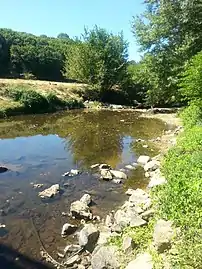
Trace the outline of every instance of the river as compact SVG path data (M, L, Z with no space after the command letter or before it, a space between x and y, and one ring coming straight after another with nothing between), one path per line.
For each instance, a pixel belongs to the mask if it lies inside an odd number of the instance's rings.
M32 228L30 219L33 219L45 247L52 255L56 255L57 250L66 246L69 240L60 237L62 224L69 221L69 217L61 212L69 213L70 202L80 198L86 192L91 194L94 202L91 208L93 213L103 217L111 210L120 205L126 197L124 193L127 188L146 187L147 181L144 177L144 170L140 168L129 173L129 179L122 184L117 184L99 180L99 176L89 169L90 165L97 163L106 163L117 169L123 168L127 164L135 162L138 156L142 154L156 155L158 152L148 140L160 136L167 127L163 122L157 119L140 118L138 113L130 111L95 111L81 110L42 115L19 116L0 121L0 164L7 166L10 171L0 174L0 223L5 224L6 228L0 229L0 243L6 244L19 251L40 260L39 248L39 242ZM58 182L63 191L59 198L44 202L38 197L38 192ZM80 175L70 178L61 175L73 168L83 171ZM33 189L33 183L44 183L43 189ZM140 138L144 139L146 143L140 143L135 140ZM148 149L142 146L149 145Z

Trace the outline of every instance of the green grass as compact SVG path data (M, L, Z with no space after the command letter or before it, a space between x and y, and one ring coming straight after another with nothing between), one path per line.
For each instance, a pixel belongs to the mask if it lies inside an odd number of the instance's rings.
M202 185L202 127L201 122L202 118L200 112L202 107L198 107L193 103L190 107L186 108L182 114L185 130L185 132L179 136L176 146L169 151L164 160L163 170L168 182L167 184L156 189L154 196L157 201L159 212L159 217L167 219L173 220L176 226L181 228L181 232L175 243L175 255L170 254L170 261L172 265L172 268L179 268L188 269L195 268L199 269L202 268Z

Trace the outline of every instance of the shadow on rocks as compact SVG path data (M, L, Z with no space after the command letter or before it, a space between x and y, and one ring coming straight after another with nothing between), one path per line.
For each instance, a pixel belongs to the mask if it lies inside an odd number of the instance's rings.
M15 250L10 247L3 244L0 244L0 268L4 269L52 269L54 268L50 266L43 263L39 261L37 261L22 254Z

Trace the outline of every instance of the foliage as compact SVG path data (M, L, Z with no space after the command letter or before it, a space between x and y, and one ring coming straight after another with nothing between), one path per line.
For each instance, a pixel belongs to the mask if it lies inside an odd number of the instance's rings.
M195 0L189 1L185 0L169 1L170 0L162 1L146 0L144 2L146 6L146 11L141 16L134 18L133 25L133 31L141 50L145 54L142 61L145 71L145 78L150 86L147 95L147 102L151 105L160 105L179 102L180 94L178 91L178 75L182 72L187 61L193 56L202 50L202 27L201 18L202 6L199 0Z
M185 108L181 114L181 116L183 123L185 127L185 129L188 129L194 126L195 125L202 125L202 100L197 100L199 101L192 101L189 106Z
M9 29L0 29L0 76L11 76L18 77L25 73L30 73L38 79L61 80L62 76L61 70L63 69L64 63L64 53L68 45L74 41L68 38L64 38L64 35L59 35L59 38L54 38L48 37L44 35L38 37L31 34L24 33L20 32L16 32ZM1 68L1 64L2 64L4 68Z
M170 257L174 268L200 268L202 261L201 248L202 250L202 240L201 236L202 232L201 222L202 210L202 180L202 127L198 120L199 118L201 121L201 106L197 108L197 104L194 103L183 112L183 117L185 125L185 131L178 139L177 145L169 151L164 161L163 170L168 182L166 185L159 187L156 192L159 208L159 214L166 219L172 219L181 230L181 235L179 239L176 243L177 255ZM190 115L192 118L190 121Z
M118 84L122 81L124 76L126 72L127 60L127 44L124 40L122 34L116 35L107 32L105 29L99 28L96 26L93 30L89 30L85 29L82 40L69 47L66 54L65 75L70 78L99 87L101 91L103 91L111 89L113 85Z
M182 75L179 86L181 87L181 91L184 97L188 100L197 100L202 98L202 51L199 53L191 59L190 63L186 66L184 73Z

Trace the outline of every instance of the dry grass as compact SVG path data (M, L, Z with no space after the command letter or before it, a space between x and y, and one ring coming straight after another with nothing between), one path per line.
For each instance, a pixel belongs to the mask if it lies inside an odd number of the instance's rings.
M20 86L34 89L40 93L45 95L51 92L52 92L62 99L71 98L77 98L78 96L78 92L84 91L87 86L86 84L76 83L53 82L51 81L30 80L20 79L0 79L0 94L2 97L2 91L7 87L20 87Z

